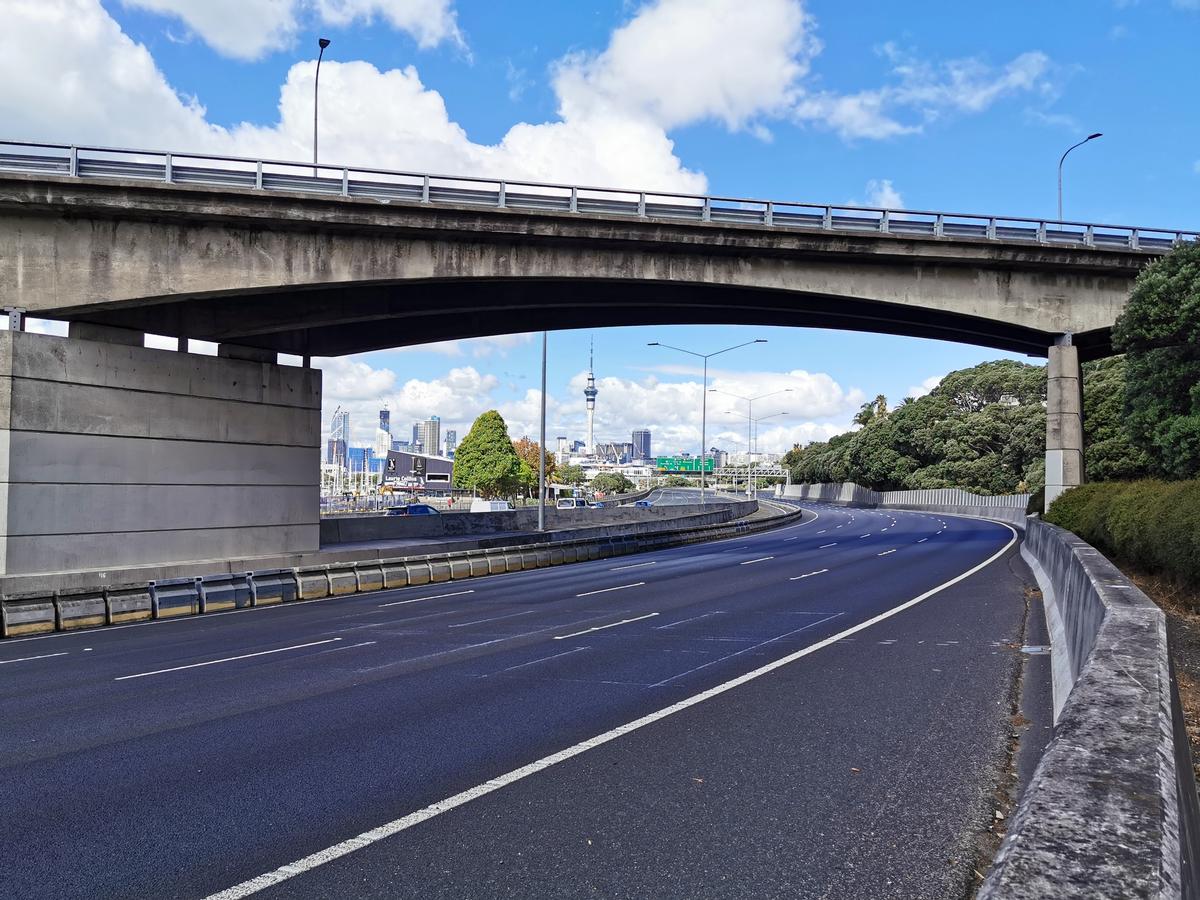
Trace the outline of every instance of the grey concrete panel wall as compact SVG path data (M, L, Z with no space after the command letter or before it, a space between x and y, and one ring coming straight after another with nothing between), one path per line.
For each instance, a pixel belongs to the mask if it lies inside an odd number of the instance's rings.
M47 573L301 552L318 548L320 371L34 334L2 332L0 340L0 574Z

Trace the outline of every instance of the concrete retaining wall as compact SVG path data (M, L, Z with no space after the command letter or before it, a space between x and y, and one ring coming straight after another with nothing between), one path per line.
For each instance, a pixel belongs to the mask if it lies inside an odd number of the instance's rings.
M1200 806L1168 656L1165 619L1161 611L1094 548L1070 533L1032 517L1028 522L1022 551L1034 569L1045 596L1054 649L1055 733L1026 791L994 865L978 896L984 900L1046 900L1064 898L1195 898L1200 895L1196 866L1200 836Z
M414 538L489 534L520 531L533 531L537 524L537 507L527 507L508 511L488 513L459 512L409 517L384 515L327 517L320 521L321 547L327 547L338 544ZM713 505L691 504L641 508L617 506L610 507L562 510L547 508L545 517L547 528L551 530L584 526L650 522L658 522L712 511ZM754 509L752 501L731 501L728 506L734 518L750 514Z
M0 575L69 571L313 550L318 546L320 371L31 333L4 331L0 333Z
M802 499L848 506L871 508L889 508L973 516L1004 521L1015 526L1024 527L1026 510L1030 494L998 495L977 495L961 489L945 489L877 492L851 482L790 485L777 487L777 496L788 499Z

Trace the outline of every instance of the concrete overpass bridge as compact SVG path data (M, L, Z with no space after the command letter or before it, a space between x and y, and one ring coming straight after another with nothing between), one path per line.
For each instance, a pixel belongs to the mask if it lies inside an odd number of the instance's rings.
M1176 243L1200 239L1198 232L976 215L831 206L481 179L239 158L0 142L0 303L18 327L0 349L7 464L3 572L28 572L146 562L221 556L233 546L271 553L308 549L316 540L320 373L276 364L279 351L312 358L441 340L538 329L548 320L563 328L668 323L728 323L838 328L944 339L1050 357L1046 475L1050 495L1083 478L1079 359L1110 353L1109 334L1141 266ZM218 360L142 348L145 332L218 342ZM70 322L67 340L19 333L23 314Z

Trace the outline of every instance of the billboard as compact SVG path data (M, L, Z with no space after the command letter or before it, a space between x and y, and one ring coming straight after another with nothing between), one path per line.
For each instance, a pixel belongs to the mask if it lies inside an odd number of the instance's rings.
M698 474L701 470L701 459L693 457L686 457L658 456L656 460L656 468L659 472L689 474ZM709 473L714 471L715 461L713 457L709 456L704 461L704 472Z

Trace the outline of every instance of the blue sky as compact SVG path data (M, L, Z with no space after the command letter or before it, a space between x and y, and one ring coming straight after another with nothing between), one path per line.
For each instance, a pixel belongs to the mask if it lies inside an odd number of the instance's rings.
M322 67L322 158L331 162L708 191L729 195L1031 216L1054 215L1057 156L1092 130L1106 136L1074 152L1067 165L1066 217L1119 224L1195 228L1200 190L1200 117L1196 116L1195 49L1200 43L1200 0L1077 0L1000 4L719 0L559 3L411 0L9 0L0 45L1 108L11 137L302 158L309 152L312 72L318 34L333 39ZM791 416L761 431L764 446L774 449L843 429L862 398L882 392L895 401L953 369L1005 355L984 349L878 335L771 328L673 327L552 333L550 376L551 432L582 436L581 375L590 338L596 342L599 437L628 440L631 427L650 426L659 452L698 448L700 388L685 356L645 347L653 339L707 352L762 335L770 343L714 360L717 386L745 395L792 387L792 394L759 403L759 414L787 408ZM495 405L510 419L515 435L534 429L539 342L520 336L326 361L326 405L351 408L356 435L366 442L380 398L388 400L396 422L438 413L462 435L476 412ZM719 415L734 402L712 395L719 443L734 449L743 426Z

